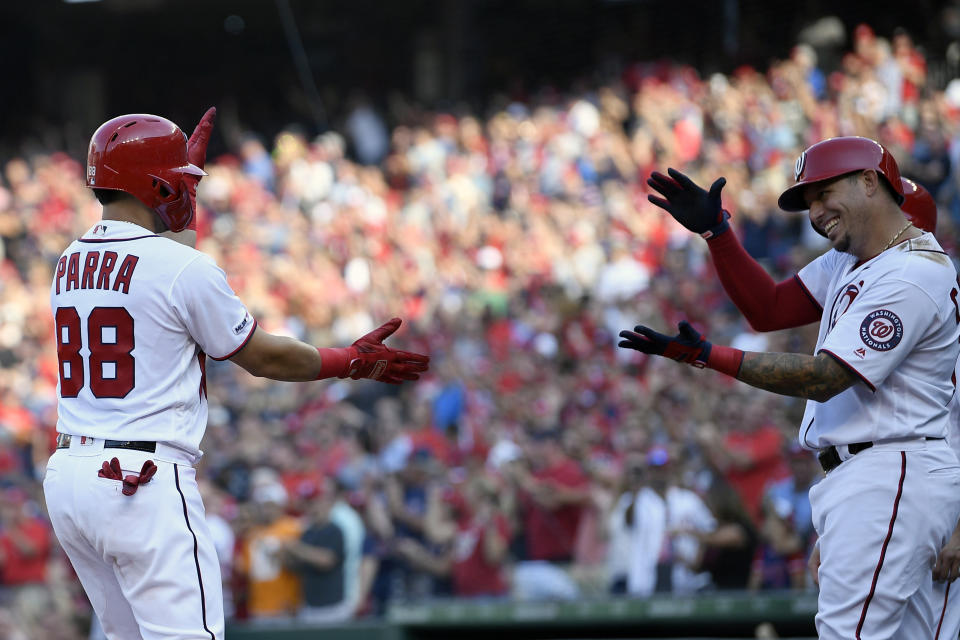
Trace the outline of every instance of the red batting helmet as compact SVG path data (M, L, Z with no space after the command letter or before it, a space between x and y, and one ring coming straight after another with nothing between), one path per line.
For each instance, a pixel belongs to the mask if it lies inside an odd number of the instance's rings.
M131 114L114 118L101 125L92 136L88 149L86 187L124 191L134 196L155 212L172 231L181 231L188 225L195 213L183 178L184 174L204 176L205 172L187 160L187 137L177 125L162 117L146 114Z
M778 201L780 208L786 211L803 211L809 208L803 197L803 189L806 185L831 179L847 174L863 170L874 170L885 179L895 195L898 204L902 204L904 196L898 167L894 158L882 145L871 139L860 137L835 137L814 144L801 154L795 165L795 184L782 193Z
M909 179L901 178L902 187L905 197L901 208L913 225L922 230L934 233L936 229L937 217L937 205L931 194L925 188Z

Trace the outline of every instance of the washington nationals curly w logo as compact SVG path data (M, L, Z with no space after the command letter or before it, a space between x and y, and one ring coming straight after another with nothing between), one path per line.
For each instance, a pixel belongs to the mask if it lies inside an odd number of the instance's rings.
M860 337L864 344L872 349L879 351L887 351L892 349L900 343L903 335L903 325L899 317L891 311L885 309L881 309L872 312L865 317L860 326Z
M831 308L829 329L832 330L841 316L848 310L856 298L859 294L864 282L861 281L856 284L849 284L837 294Z

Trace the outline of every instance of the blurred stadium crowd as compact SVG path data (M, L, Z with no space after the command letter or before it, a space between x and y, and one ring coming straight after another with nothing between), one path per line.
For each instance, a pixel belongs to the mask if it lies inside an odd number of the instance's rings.
M816 339L813 328L758 336L732 308L713 273L704 244L647 202L645 180L652 170L678 167L703 185L726 175L725 205L747 250L782 280L825 248L804 217L779 213L775 200L792 175L794 159L808 144L838 134L878 138L894 152L904 174L926 186L942 205L938 238L952 252L959 213L960 86L928 87L923 57L903 32L888 39L861 25L839 69L819 69L814 51L803 45L769 67L701 78L695 69L666 63L637 64L605 82L566 94L547 90L484 115L435 113L400 104L383 116L367 103L354 104L342 130L308 140L293 127L268 142L251 135L230 154L212 160L200 190L199 246L226 270L234 288L264 328L326 346L342 346L395 314L406 319L393 344L432 354L432 371L423 381L395 389L372 383L277 384L252 377L230 363L207 364L210 417L201 466L209 523L218 542L230 615L235 619L333 621L382 615L388 603L431 597L583 598L721 589L809 589L804 564L813 536L806 491L820 474L814 458L794 445L802 402L751 390L712 372L697 372L615 349L616 332L640 322L665 329L686 317L715 341L753 350L810 351ZM62 248L98 220L100 208L84 185L79 160L54 151L6 160L0 186L0 637L82 638L90 610L45 517L40 482L55 433L57 362L48 302L52 267Z

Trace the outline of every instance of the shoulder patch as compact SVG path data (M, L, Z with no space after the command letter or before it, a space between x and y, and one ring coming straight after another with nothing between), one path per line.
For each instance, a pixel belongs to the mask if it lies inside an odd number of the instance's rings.
M881 309L869 313L862 322L860 328L860 337L865 345L876 351L888 351L896 347L903 338L903 325L899 317L891 311L885 309Z
M249 313L250 312L246 312L243 320L233 328L233 332L237 335L239 335L249 323L252 319Z

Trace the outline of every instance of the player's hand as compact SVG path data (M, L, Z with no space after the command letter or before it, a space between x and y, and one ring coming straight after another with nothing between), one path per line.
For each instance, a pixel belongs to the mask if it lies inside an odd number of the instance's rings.
M814 546L808 561L808 570L811 578L814 584L819 587L820 548L818 541Z
M400 318L393 318L385 324L357 340L351 346L350 360L346 374L340 377L348 377L356 380L364 378L395 384L419 379L419 374L427 371L429 364L429 356L410 352L391 349L384 345L383 341L397 330L402 322Z
M951 582L960 576L960 526L958 526L949 540L939 553L933 571L933 577L935 581L947 581Z
M668 168L668 176L655 171L647 181L648 185L663 196L648 195L648 200L669 213L682 225L689 230L699 234L705 238L710 238L725 232L729 227L729 213L722 209L721 200L721 191L726 182L725 178L719 177L711 186L709 192L698 186L684 174L672 168Z
M617 343L619 347L633 349L651 355L663 356L701 368L707 365L712 345L685 320L678 324L679 331L678 335L671 337L657 332L643 325L637 325L633 331L624 330L618 335L624 339Z
M216 107L210 107L205 113L195 128L187 143L187 157L189 162L201 169L205 167L206 152L216 117ZM196 230L196 196L198 184L202 177L184 173L183 179L187 187L194 215L187 228Z

